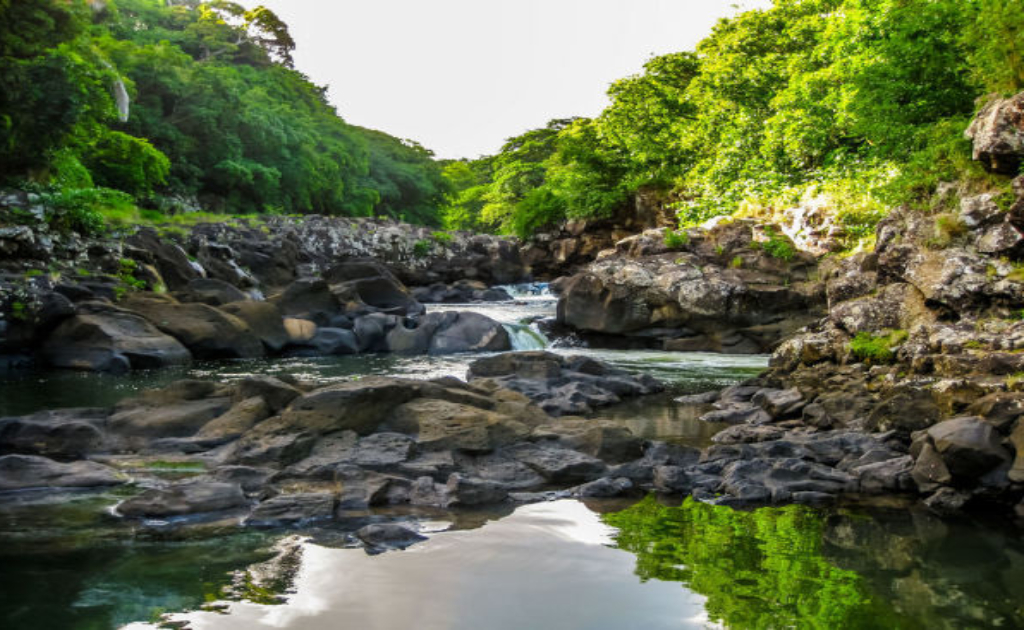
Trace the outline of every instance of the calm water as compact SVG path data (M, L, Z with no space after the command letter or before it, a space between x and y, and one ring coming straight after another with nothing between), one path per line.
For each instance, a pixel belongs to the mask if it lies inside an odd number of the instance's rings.
M345 529L275 532L240 531L231 524L212 523L185 535L128 529L103 509L123 497L109 492L22 496L0 504L0 629L151 628L167 620L195 630L249 628L376 630L543 629L602 630L680 628L1011 628L1024 626L1024 550L1019 531L995 522L943 521L908 506L814 509L793 506L744 512L688 502L671 508L649 498L634 504L560 501L487 512L406 512L400 515L429 539L404 551L371 556L353 545ZM184 377L232 380L251 374L289 374L324 384L362 374L387 374L426 378L444 375L463 376L473 356L401 357L377 356L223 362L121 377L67 373L15 372L0 376L0 416L62 406L106 406L138 390ZM554 349L559 352L592 354L628 369L647 372L668 382L672 392L600 411L599 417L618 421L642 436L702 446L716 430L670 402L674 393L702 391L742 380L763 370L767 358L654 352ZM512 325L551 313L551 300L539 299L481 310Z
M283 534L245 533L193 541L116 540L0 547L0 627L11 629L86 628L156 628L159 621L185 622L195 630L226 630L254 628L376 630L576 629L601 630L728 627L735 628L1017 628L1024 622L1024 545L1017 530L991 523L943 521L910 507L813 509L795 506L746 512L689 502L673 508L648 499L631 506L565 500L521 507L510 514L461 514L450 520L409 521L429 537L406 550L371 556L347 543L343 535L319 531Z

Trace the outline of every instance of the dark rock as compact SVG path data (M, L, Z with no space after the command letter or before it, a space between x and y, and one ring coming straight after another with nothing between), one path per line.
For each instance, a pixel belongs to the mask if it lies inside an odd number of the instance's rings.
M530 467L548 481L554 483L577 483L586 482L601 477L607 470L606 464L600 460L572 450L529 444L520 444L505 449L507 454Z
M991 425L976 417L963 417L942 422L928 429L928 435L934 442L936 450L942 457L951 474L956 478L975 478L1010 460L1010 454L1002 447L1000 437Z
M238 484L230 483L192 481L175 484L162 488L151 488L119 504L116 509L117 513L127 518L163 518L211 512L219 512L248 506L248 502Z
M766 424L772 421L772 417L760 407L749 405L747 406L733 406L703 414L698 418L702 421L712 423L760 425Z
M319 325L327 326L332 318L343 313L342 304L331 290L327 283L322 280L299 280L288 286L282 294L273 299L284 316L290 318L309 320Z
M104 433L99 428L108 416L108 411L95 409L72 409L68 410L45 411L26 416L0 419L0 454L15 453L29 454L61 459L78 459L101 449L105 443Z
M282 314L276 306L270 302L252 301L244 301L227 303L220 307L222 311L239 319L260 339L268 351L272 353L280 352L289 343L290 337L284 325Z
M179 341L161 332L142 317L128 311L100 303L88 303L81 306L78 314L59 325L43 344L41 352L46 363L54 367L119 373L134 369L148 369L188 363L192 355Z
M512 349L508 333L501 324L482 314L471 312L459 312L450 324L438 329L431 339L428 352L435 355L465 352L504 351Z
M579 486L574 490L573 494L581 498L613 498L628 495L634 490L634 484L630 479L622 477L616 478L605 477Z
M196 302L214 306L220 306L234 302L240 302L250 299L247 295L234 286L221 280L206 278L197 278L190 281L185 288L175 292L175 297L182 302Z
M12 454L0 456L0 491L21 490L33 488L86 488L117 485L125 483L125 479L121 477L111 468L94 462L80 461L64 464L41 456Z
M375 523L363 527L355 532L355 536L365 544L368 552L377 553L390 549L404 549L427 538L406 526L398 523Z
M966 492L947 487L942 487L924 501L924 504L932 511L940 515L945 516L953 515L961 512L970 499L970 494Z
M487 505L498 503L505 500L508 495L508 488L499 482L488 480L470 478L454 472L448 479L445 487L446 507Z
M655 489L662 493L687 494L693 489L693 481L685 468L679 466L667 465L657 466L653 469L653 481Z
M246 520L246 525L259 526L269 526L310 522L315 521L331 520L334 516L336 497L331 493L298 493L277 495L259 503Z
M205 304L181 304L166 296L136 294L124 302L126 307L148 319L155 327L177 339L189 349L195 357L202 359L237 358L251 358L264 356L264 345L241 319Z
M268 405L272 413L276 414L285 408L296 398L303 393L294 386L272 376L254 375L235 383L235 395L237 400L242 400L257 396L261 397Z

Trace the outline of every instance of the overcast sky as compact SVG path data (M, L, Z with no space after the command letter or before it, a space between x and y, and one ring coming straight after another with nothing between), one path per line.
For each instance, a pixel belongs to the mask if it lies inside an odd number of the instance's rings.
M737 7L752 8L771 4L767 0L351 0L241 0L245 6L266 5L286 21L297 44L296 67L321 85L328 85L330 98L347 122L418 141L442 158L473 157L496 152L507 138L556 118L597 115L607 103L605 92L611 81L638 72L649 56L693 48L720 17L736 14Z

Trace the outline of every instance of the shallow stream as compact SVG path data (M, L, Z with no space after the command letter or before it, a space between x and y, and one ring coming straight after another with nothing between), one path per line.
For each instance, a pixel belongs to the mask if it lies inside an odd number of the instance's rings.
M905 504L767 508L747 512L689 502L671 507L649 498L638 503L562 500L493 511L383 511L368 518L409 518L429 539L406 550L368 556L345 533L367 521L336 529L249 531L213 524L186 537L153 531L130 531L97 507L117 501L117 492L53 495L44 506L33 496L0 505L0 628L155 628L160 621L198 630L257 628L383 630L523 629L800 628L951 628L1024 626L1024 545L1017 531L998 521L943 521ZM0 417L65 406L105 406L140 390L185 377L230 380L253 374L288 373L320 384L372 373L424 378L448 375L463 377L475 355L401 357L382 355L222 362L120 377L73 373L13 372L0 375ZM630 370L647 372L669 383L670 393L603 410L600 417L618 420L643 437L704 446L717 428L697 420L672 403L672 395L703 391L743 380L763 370L768 358L638 351L609 351L554 347L555 352L591 354ZM521 297L514 305L433 307L478 310L508 324L518 348L540 347L543 339L529 323L554 311L550 297Z

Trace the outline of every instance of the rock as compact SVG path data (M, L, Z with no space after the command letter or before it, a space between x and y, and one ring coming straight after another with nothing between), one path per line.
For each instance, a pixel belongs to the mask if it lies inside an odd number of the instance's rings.
M79 306L79 313L61 324L52 332L41 348L41 353L47 364L54 367L119 373L134 369L149 369L189 363L192 355L179 341L159 331L144 318L125 310L99 303L88 303Z
M235 383L235 400L243 400L258 396L262 398L267 404L272 414L276 414L288 406L296 398L303 394L298 388L272 376L254 375Z
M458 312L452 323L438 329L431 339L428 352L435 355L465 352L505 351L512 349L508 333L501 324L482 314L471 312Z
M60 463L44 457L29 455L12 455L0 456L0 492L36 488L87 488L117 485L126 482L113 469L95 462L79 461L68 463Z
M536 427L531 435L535 442L555 442L559 446L582 452L609 463L621 463L641 457L643 441L620 424L613 421L600 421L578 418L562 418L557 421Z
M454 472L448 479L445 489L446 507L463 507L494 504L504 501L508 495L508 491L505 486L497 482L493 481L470 478Z
M530 434L530 428L524 424L502 414L455 402L431 399L417 399L403 404L395 409L388 424L394 430L415 435L418 445L424 450L449 450L454 449L474 453L485 453L501 446L523 440Z
M384 432L370 435L359 440L353 449L351 455L341 460L365 468L373 470L380 470L391 469L411 459L416 454L416 444L413 439L401 434Z
M613 498L628 495L634 490L634 484L630 479L622 477L616 478L605 477L579 486L573 491L574 495L581 498Z
M976 239L976 247L979 252L996 256L1018 257L1024 250L1024 232L1009 222L999 224L984 228Z
M249 506L239 484L215 482L191 481L171 485L163 488L151 488L119 504L116 508L116 513L128 518L164 518L211 512L219 512Z
M1017 483L1024 482L1024 423L1018 421L1014 429L1009 438L1009 443L1013 446L1015 453L1013 464L1008 473L1009 480Z
M362 306L369 306L384 312L405 315L412 315L424 312L423 306L417 302L407 288L383 265L371 259L345 261L324 272L323 277L331 285L331 289L344 302L349 304L349 311Z
M433 337L440 328L453 318L454 314L450 313L435 313L426 314L417 318L408 318L387 333L385 343L387 351L398 354L427 354Z
M765 425L755 425L739 424L723 430L712 437L712 441L718 444L730 444L763 442L781 439L787 432L780 427Z
M769 414L759 407L751 405L746 405L742 406L732 406L719 410L706 413L700 416L699 420L706 422L713 423L761 425L771 422L772 418Z
M297 493L279 495L270 498L258 504L246 520L246 525L257 526L267 526L299 524L333 519L336 501L335 495L331 493Z
M175 292L175 297L182 302L197 302L217 307L234 302L242 302L249 299L247 295L234 286L224 281L210 278L197 278L190 281L185 288Z
M125 243L141 250L149 252L153 259L161 276L170 290L174 291L186 288L191 281L204 277L204 272L202 267L192 263L183 249L174 242L160 238L155 229L147 227L142 227L126 239Z
M653 470L653 482L656 490L663 493L680 494L688 494L693 487L693 481L685 468L679 466L669 465L656 466Z
M241 319L204 304L181 304L166 296L136 294L124 303L127 308L142 315L160 330L176 338L190 350L195 357L202 359L241 358L251 358L264 356L264 345Z
M571 450L560 448L530 444L519 444L505 449L506 454L527 465L551 483L582 483L601 477L607 471L607 465L596 458Z
M967 227L972 229L1000 222L1004 218L1005 214L995 201L993 194L983 194L962 198L960 205L960 218Z
M954 478L975 479L999 465L1010 460L1010 454L1001 446L999 436L991 425L976 417L961 417L939 423L927 430L928 436L934 441L935 447Z
M233 484L238 484L248 496L262 491L268 480L277 472L268 468L257 468L246 466L225 465L217 467L213 473L213 477L216 481Z
M288 337L288 344L301 345L311 340L316 334L318 327L314 322L305 319L285 318L283 324Z
M230 397L215 397L203 399L167 402L142 398L130 399L121 403L109 420L110 431L129 437L159 438L192 436L210 421L226 413L232 406Z
M970 499L970 494L964 491L956 490L946 487L937 490L934 494L923 502L932 511L942 516L947 516L956 514L960 512Z
M975 401L964 410L967 415L980 416L1002 432L1007 432L1024 413L1024 393L1014 392L997 392L983 397Z
M320 327L312 338L300 344L294 344L310 350L315 356L346 355L357 354L360 350L360 345L355 333L351 330L338 328Z
M17 453L64 459L79 459L102 448L105 443L105 436L99 428L108 416L108 411L95 409L72 409L40 412L26 416L0 419L0 454Z
M220 307L222 311L239 319L261 340L268 352L273 353L280 352L293 338L286 328L280 311L273 303L250 300L226 303Z
M367 546L367 551L371 553L378 553L390 549L404 549L427 538L406 526L396 523L375 523L363 527L355 532L355 536Z
M989 101L977 115L964 134L973 142L973 158L981 162L984 167L992 172L1013 175L1017 173L1024 158L1024 92L1008 98L996 98Z
M272 300L286 318L299 319L311 321L320 326L327 326L334 317L343 313L343 309L341 303L331 290L327 283L322 280L298 280L287 287L284 292Z
M255 396L235 404L231 409L207 423L195 434L197 438L208 439L217 439L227 441L237 438L257 424L271 415L271 410L262 397Z
M418 396L422 383L412 380L383 377L368 377L353 381L341 383L316 390L297 399L282 414L281 426L316 432L320 434L344 430L352 430L362 435L369 435L384 421L393 409Z
M882 461L866 464L852 468L851 472L859 479L861 493L870 494L881 494L891 492L909 491L913 488L912 471L916 465L911 455L907 455Z

